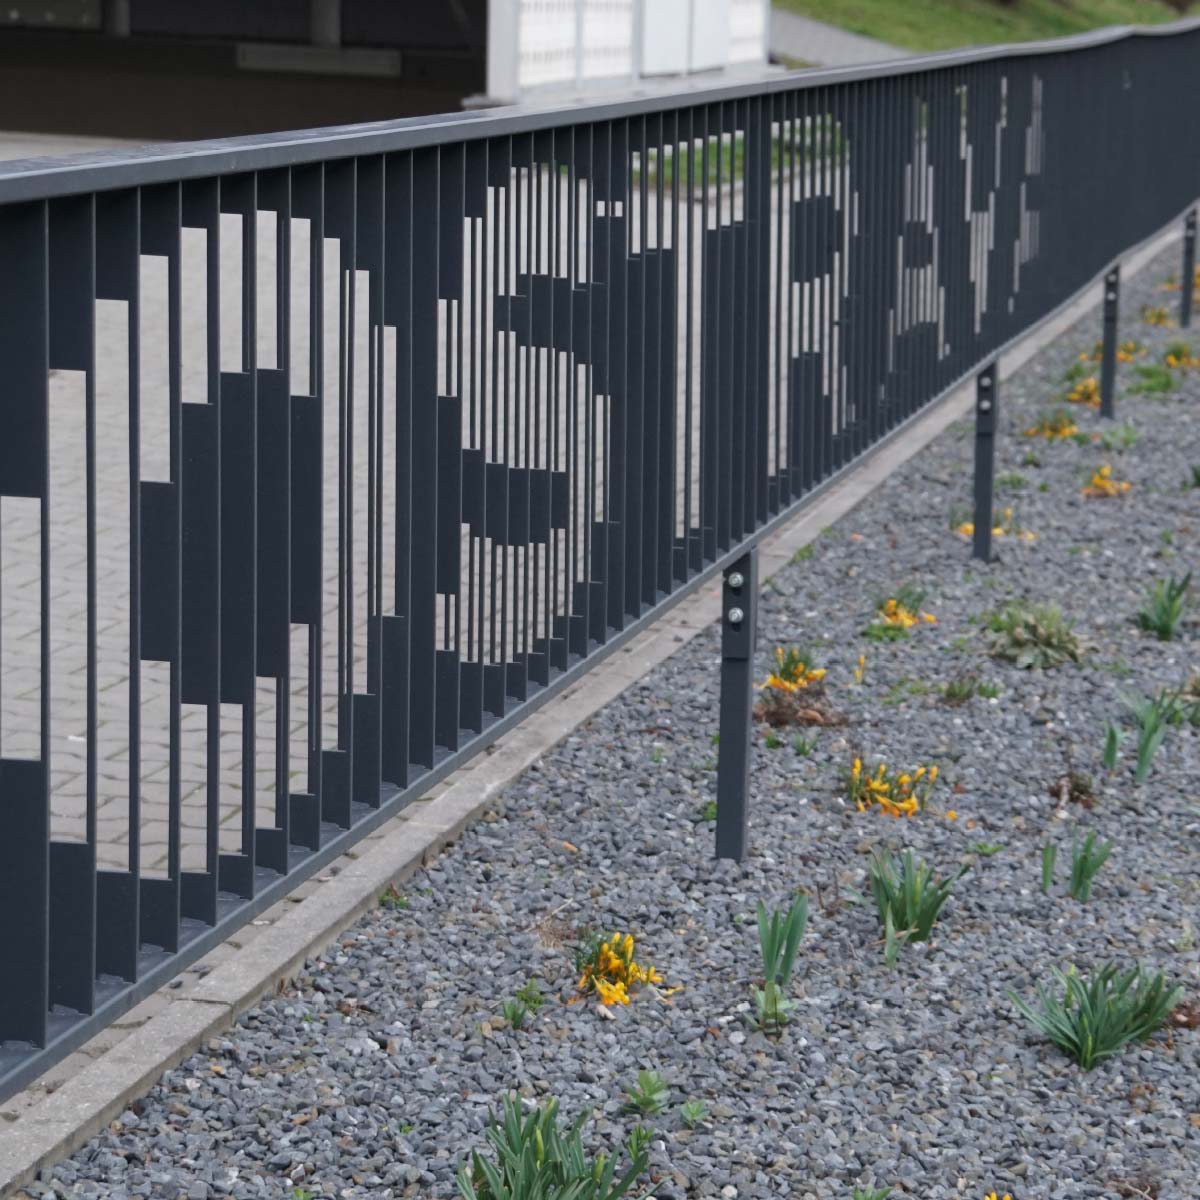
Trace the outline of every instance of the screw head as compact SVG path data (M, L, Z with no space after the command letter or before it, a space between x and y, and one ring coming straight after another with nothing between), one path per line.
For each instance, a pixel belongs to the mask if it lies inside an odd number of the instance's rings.
M978 407L980 412L990 412L992 407L990 399L982 398L979 402Z
M728 610L727 617L728 621L734 625L740 624L744 620L745 614L743 610L739 607L732 607Z
M731 588L738 589L744 585L745 581L743 574L735 571L730 574L728 578L728 583Z
M979 380L979 386L983 389L988 389L991 385L991 377L984 375Z

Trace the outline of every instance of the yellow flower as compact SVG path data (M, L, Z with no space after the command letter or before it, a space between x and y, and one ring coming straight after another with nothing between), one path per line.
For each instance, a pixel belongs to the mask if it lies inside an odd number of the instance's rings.
M947 820L953 821L957 819L957 814L956 810L950 809L945 814Z
M1088 485L1082 489L1082 494L1087 497L1098 498L1105 498L1119 496L1130 490L1132 485L1127 481L1116 480L1112 478L1112 469L1109 464L1105 464L1096 469Z
M620 981L612 982L598 978L595 982L595 989L600 999L601 1004L607 1006L615 1003L625 1005L629 1004L629 998L625 983Z

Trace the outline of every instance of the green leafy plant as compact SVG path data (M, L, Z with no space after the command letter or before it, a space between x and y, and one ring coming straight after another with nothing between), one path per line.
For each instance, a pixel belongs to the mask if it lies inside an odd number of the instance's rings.
M1090 980L1075 973L1054 969L1054 990L1037 983L1038 1007L1034 1008L1010 992L1010 998L1021 1014L1045 1037L1087 1071L1116 1054L1129 1042L1145 1040L1161 1026L1182 997L1182 989L1169 983L1161 972L1151 977L1138 965L1123 971L1113 962L1100 969Z
M1005 847L1003 843L999 843L986 841L980 841L971 844L970 848L972 852L984 857L990 857L995 855L1002 851Z
M519 1099L506 1096L500 1120L493 1115L485 1137L495 1156L495 1161L474 1151L469 1164L462 1165L456 1179L461 1200L622 1200L646 1170L650 1159L645 1138L631 1136L627 1148L630 1166L618 1177L618 1157L599 1153L592 1159L583 1148L582 1131L587 1113L565 1128L559 1125L557 1100L553 1098L526 1116L522 1114ZM650 1200L653 1190L642 1194L642 1200Z
M1081 842L1077 837L1073 841L1071 875L1068 892L1073 898L1086 903L1090 897L1092 882L1095 876L1110 856L1113 846L1112 842L1105 842L1096 846L1096 832L1091 830Z
M1057 847L1052 843L1047 843L1042 847L1041 864L1041 891L1048 894L1053 882L1057 853Z
M1154 757L1165 738L1169 725L1177 722L1178 698L1169 692L1162 690L1153 697L1136 699L1131 703L1136 729L1137 745L1135 775L1135 784L1141 785L1148 776Z
M957 706L967 703L976 693L978 686L978 677L970 673L964 673L948 681L943 690L942 698L945 703L952 706Z
M528 1008L518 1000L509 1000L502 1003L502 1012L505 1020L513 1030L521 1030L529 1014Z
M643 1069L638 1071L636 1083L625 1092L627 1098L624 1107L627 1112L638 1112L644 1116L660 1114L669 1106L671 1091L670 1086L657 1070Z
M1105 769L1111 772L1115 769L1118 757L1121 734L1120 728L1111 720L1107 720L1106 725L1105 740L1102 761Z
M708 1109L705 1100L693 1099L685 1102L680 1109L681 1118L688 1129L693 1129L708 1118Z
M978 686L978 693L981 698L988 699L998 699L1001 693L1001 688L998 684L981 682Z
M808 897L798 893L787 910L777 909L769 912L760 900L757 906L757 925L764 980L763 987L753 989L759 1027L768 1032L778 1032L787 1022L793 1003L786 998L785 990L790 982L799 946L807 926L808 912Z
M814 735L810 737L800 733L794 734L792 745L796 753L802 757L807 757L811 755L815 749L818 743L818 738Z
M389 910L400 910L407 909L409 904L408 898L397 890L395 884L391 884L380 894L379 901L382 908Z
M709 800L702 803L698 809L697 820L700 822L710 822L717 820L718 810L717 800Z
M1109 429L1100 435L1100 443L1107 452L1123 452L1133 447L1139 439L1139 432L1129 421Z
M992 655L1026 669L1054 667L1069 662L1081 662L1084 646L1055 604L1030 604L1024 601L1013 600L996 610L983 614L982 626L990 636L989 650Z
M1156 581L1145 604L1137 613L1137 623L1142 630L1152 633L1161 641L1172 641L1183 615L1188 599L1192 576L1190 571L1180 579L1172 576L1168 579Z
M885 957L892 966L900 946L906 942L927 941L934 925L956 882L970 867L964 866L955 875L935 879L933 869L923 862L918 863L909 849L899 861L889 854L876 854L869 871L871 889L885 936Z
M1131 394L1140 394L1163 395L1173 392L1179 385L1169 369L1160 364L1151 363L1138 365L1133 368L1134 382L1129 385L1127 389Z
M1019 490L1025 487L1028 482L1027 477L1018 472L1013 471L1002 473L996 476L995 482L997 487L1012 490Z
M886 1200L891 1195L892 1191L891 1187L867 1188L854 1187L852 1194L852 1200Z

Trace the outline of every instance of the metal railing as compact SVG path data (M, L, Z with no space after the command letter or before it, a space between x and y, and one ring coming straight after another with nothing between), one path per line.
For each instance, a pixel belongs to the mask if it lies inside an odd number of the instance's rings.
M602 658L702 580L726 571L720 852L742 853L755 541L906 421L1064 303L1200 195L1198 23L1008 48L993 48L565 111L478 114L7 165L0 172L0 902L6 918L0 1011L0 1092L13 1090L340 853Z

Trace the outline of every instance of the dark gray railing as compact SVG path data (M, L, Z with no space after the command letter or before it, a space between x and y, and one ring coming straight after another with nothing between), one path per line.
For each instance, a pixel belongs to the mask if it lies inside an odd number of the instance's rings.
M722 739L720 850L741 854L755 542L837 474L1193 203L1200 190L1200 126L1193 118L1200 26L1191 24L1000 48L551 112L500 112L7 165L0 178L0 908L7 914L0 1010L0 1091L17 1087L345 849L717 571L726 570L727 737Z

